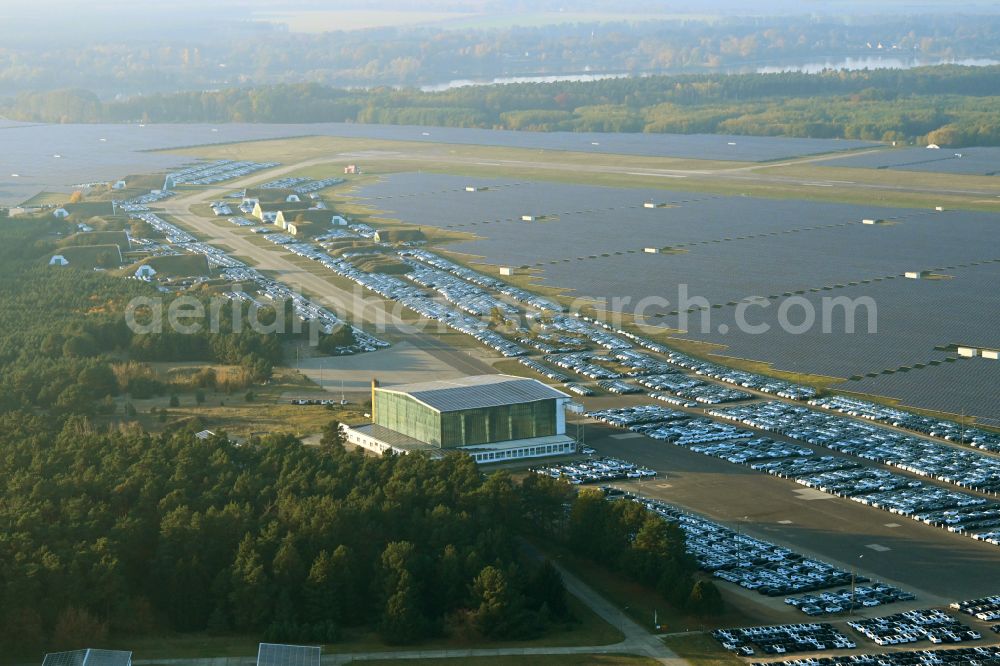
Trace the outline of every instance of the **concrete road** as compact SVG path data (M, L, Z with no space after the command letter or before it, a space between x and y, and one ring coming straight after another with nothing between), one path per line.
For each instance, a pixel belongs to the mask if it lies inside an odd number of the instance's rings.
M215 219L202 217L191 212L191 207L224 198L227 193L274 179L311 164L329 160L314 160L275 169L235 181L224 187L205 189L163 201L158 210L211 245L228 247L230 254L247 258L250 264L259 270L272 272L278 280L309 295L351 323L377 335L387 333L390 337L405 338L411 345L432 356L461 374L483 374L495 372L486 360L491 356L485 348L473 348L471 354L446 345L429 333L417 332L390 308L380 307L384 300L358 287L356 291L342 288L298 265L292 261L293 256L279 247L260 247L252 242L247 232L236 227L216 224Z

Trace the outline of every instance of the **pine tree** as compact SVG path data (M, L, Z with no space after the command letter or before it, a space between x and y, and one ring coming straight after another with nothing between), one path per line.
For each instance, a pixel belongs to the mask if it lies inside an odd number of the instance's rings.
M247 534L241 542L232 566L230 600L235 628L243 630L259 628L267 618L270 608L269 583L252 535Z

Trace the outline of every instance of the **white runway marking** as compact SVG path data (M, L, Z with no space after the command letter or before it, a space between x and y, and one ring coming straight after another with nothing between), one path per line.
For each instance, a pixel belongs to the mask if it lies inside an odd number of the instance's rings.
M669 178L674 178L678 179L683 178L687 178L687 175L673 174L654 173L638 172L627 172L627 175L642 176L656 177Z

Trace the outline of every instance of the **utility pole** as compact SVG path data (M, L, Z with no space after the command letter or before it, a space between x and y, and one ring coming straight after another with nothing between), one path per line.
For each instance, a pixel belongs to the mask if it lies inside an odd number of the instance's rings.
M748 520L748 516L744 516L741 520L737 522L737 566L741 566L742 562L742 538L741 540L742 532L742 523Z
M854 614L855 607L856 603L856 588L857 568L857 564L856 562L852 568L851 600L850 614ZM863 559L863 554L858 556L858 560Z

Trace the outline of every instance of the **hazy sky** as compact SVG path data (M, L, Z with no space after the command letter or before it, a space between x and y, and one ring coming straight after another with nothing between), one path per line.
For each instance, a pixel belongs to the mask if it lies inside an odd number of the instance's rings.
M522 13L569 13L581 21L587 12L617 15L632 13L651 14L714 14L748 16L800 14L827 15L916 14L936 12L963 13L1000 13L1000 0L968 0L961 2L941 0L631 0L624 2L613 0L235 0L171 0L35 0L29 3L16 0L0 0L0 42L13 47L23 47L44 38L46 46L51 47L54 40L65 46L86 43L154 39L160 42L182 38L211 38L213 34L221 35L255 19L282 20L280 15L308 11L371 11L439 13L443 12L499 14Z

